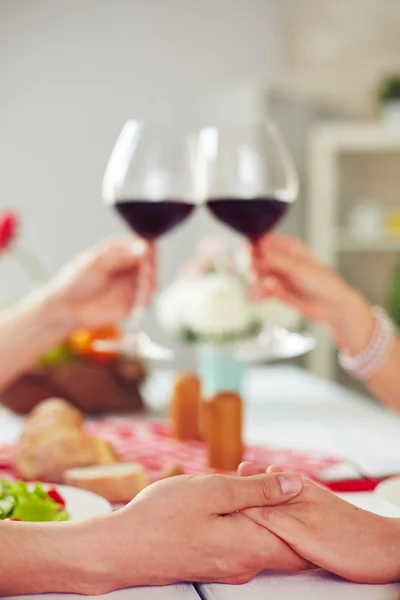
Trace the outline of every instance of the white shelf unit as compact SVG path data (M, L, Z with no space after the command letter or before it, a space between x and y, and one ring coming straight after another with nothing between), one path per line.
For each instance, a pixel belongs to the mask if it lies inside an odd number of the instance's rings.
M396 239L388 236L379 236L366 238L357 236L344 228L339 228L336 233L337 245L338 252L359 252L363 251L384 252L391 252L400 251L400 238Z
M319 125L312 133L309 139L308 168L308 196L306 234L308 242L318 256L328 265L335 269L339 266L339 253L368 251L379 252L390 252L400 250L400 239L385 237L362 239L356 237L348 231L339 227L340 185L340 159L343 154L388 153L399 153L399 166L400 164L400 132L379 124L357 123L331 123ZM317 339L318 343L316 350L309 354L306 359L308 368L314 372L329 379L334 379L336 371L336 352L328 332L319 325L311 324L310 328Z

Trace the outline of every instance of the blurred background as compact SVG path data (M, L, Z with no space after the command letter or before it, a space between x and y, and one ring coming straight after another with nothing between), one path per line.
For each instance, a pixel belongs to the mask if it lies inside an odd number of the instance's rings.
M276 119L293 154L301 179L301 196L281 228L306 238L325 261L339 269L374 302L386 303L400 247L399 201L400 185L400 94L398 82L385 79L400 72L400 3L396 0L221 0L28 0L0 0L0 126L1 208L13 208L21 214L24 242L52 273L73 254L103 238L120 234L125 229L114 213L102 204L101 182L109 154L125 120L130 117L166 118L202 124L222 109L202 101L210 89L223 85L235 90L223 101L224 116L234 121L242 111L251 110L250 98L256 95L264 111ZM197 240L216 233L235 244L238 239L204 212L161 241L161 286L169 283ZM8 302L29 290L29 280L4 256L0 263L1 297ZM320 350L305 359L309 368L329 378L340 378L333 351L323 334L318 331ZM192 355L186 348L177 347L177 364L184 369L192 365ZM159 339L166 339L153 315L148 316L148 329Z

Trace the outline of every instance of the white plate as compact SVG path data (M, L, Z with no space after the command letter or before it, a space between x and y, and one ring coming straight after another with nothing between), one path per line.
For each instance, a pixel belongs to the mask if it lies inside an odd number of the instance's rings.
M391 506L396 507L400 511L400 476L396 476L385 480L380 483L375 489L375 495L380 499L382 499Z
M370 512L383 516L399 518L400 516L400 505L397 506L387 501L377 493L377 489L373 492L366 492L348 493L336 494L340 497L352 504Z
M280 327L274 326L272 330L268 334L263 333L255 340L239 343L236 350L234 351L234 355L237 359L248 363L255 364L259 363L263 364L292 358L304 355L314 349L316 344L315 338L310 333L292 333Z
M100 496L91 492L68 486L60 485L50 486L43 484L44 488L55 487L60 493L66 503L66 509L69 513L71 520L84 520L112 512L112 508L109 502Z

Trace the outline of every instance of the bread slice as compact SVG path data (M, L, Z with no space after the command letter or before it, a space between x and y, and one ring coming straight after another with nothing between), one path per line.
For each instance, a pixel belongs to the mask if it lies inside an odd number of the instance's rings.
M69 469L65 472L65 482L70 485L91 491L102 496L111 502L128 502L133 498L148 485L148 480L143 469L140 465L133 463L119 463L107 465L85 467Z

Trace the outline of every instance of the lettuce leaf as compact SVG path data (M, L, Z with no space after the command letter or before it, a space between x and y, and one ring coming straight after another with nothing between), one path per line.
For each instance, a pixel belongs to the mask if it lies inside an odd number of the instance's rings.
M48 496L46 491L40 483L30 484L18 481L16 482L4 480L0 480L0 521L9 518L18 519L22 521L40 522L61 521L69 520L69 514L63 507Z

